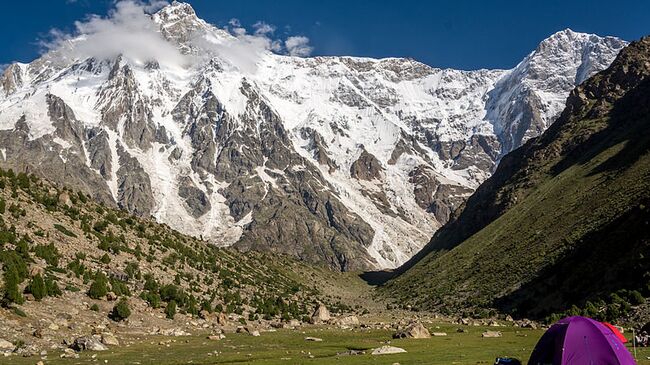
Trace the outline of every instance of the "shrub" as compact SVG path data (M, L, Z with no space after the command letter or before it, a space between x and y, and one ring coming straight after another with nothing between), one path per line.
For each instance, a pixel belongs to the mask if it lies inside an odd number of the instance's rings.
M99 312L99 306L97 304L93 304L90 308L91 311Z
M93 226L93 229L97 232L102 233L105 231L108 226L109 222L105 220L104 220L96 222Z
M111 282L111 289L113 293L114 293L118 296L130 296L131 294L129 289L126 283L123 282L116 279L112 279Z
M145 275L145 280L144 289L150 291L156 291L156 293L159 289L159 286L157 282L153 276L149 274Z
M117 321L122 321L128 318L131 314L127 299L122 297L116 304L113 308L109 316L112 320Z
M45 280L45 284L48 296L59 296L63 295L61 290L56 282L52 277L47 277Z
M67 229L67 228L60 224L54 224L54 228L55 228L59 231L67 236L75 238L78 237L75 233Z
M78 258L68 263L67 268L73 273L74 273L77 278L81 277L85 273L86 269L85 265L82 264Z
M141 296L142 299L146 301L149 305L151 307L155 309L160 308L161 304L161 299L159 294L155 292L149 291L147 292L143 292Z
M108 281L106 276L100 272L96 272L95 279L91 285L88 292L88 297L95 299L100 299L106 296L108 292Z
M167 318L170 319L174 319L174 317L176 313L176 307L177 305L175 301L173 300L171 300L167 305L165 309L165 313Z
M59 257L59 253L53 243L46 245L37 245L34 250L36 256L45 260L47 264L55 267L58 266Z
M73 285L68 284L65 288L66 291L75 292L79 292L80 290L79 288Z
M104 253L104 255L100 258L100 262L104 264L108 264L112 261L111 260L110 256L106 253Z
M30 293L34 296L35 300L39 301L47 295L47 291L44 280L40 274L36 274L32 279L27 288Z
M136 262L128 262L126 266L125 271L129 278L130 279L141 279L141 274L138 263Z
M634 290L629 293L629 299L631 304L634 305L639 305L645 303L645 299L641 293L638 291Z
M187 296L182 289L173 284L169 284L160 288L160 295L162 300L166 302L174 301L178 304L183 305L187 302Z

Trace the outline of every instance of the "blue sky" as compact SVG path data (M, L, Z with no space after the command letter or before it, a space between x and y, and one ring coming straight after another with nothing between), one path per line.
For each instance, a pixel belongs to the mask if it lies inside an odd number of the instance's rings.
M246 28L259 21L275 25L277 36L299 35L308 37L316 55L348 55L378 57L411 57L433 66L466 69L512 67L536 46L540 40L559 30L570 28L576 31L618 36L627 40L634 40L650 33L650 1L606 0L559 1L467 0L444 1L402 0L397 1L343 0L316 1L312 0L196 0L190 1L200 17L213 24L225 26L231 18L238 18ZM32 0L28 1L8 1L3 4L3 20L0 24L0 65L16 61L28 62L39 55L38 43L53 27L72 32L75 20L82 20L90 13L105 15L113 5L113 0Z

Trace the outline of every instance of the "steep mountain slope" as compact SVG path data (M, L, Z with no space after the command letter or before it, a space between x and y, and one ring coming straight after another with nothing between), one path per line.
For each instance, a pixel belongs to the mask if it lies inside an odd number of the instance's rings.
M436 69L411 60L340 57L299 58L277 55L265 50L250 50L247 41L200 20L189 5L175 2L153 15L137 19L171 50L157 60L124 54L88 54L85 44L92 35L80 35L29 64L15 64L6 69L0 84L0 165L35 173L91 193L94 197L142 216L151 216L184 233L207 239L218 245L287 253L308 261L323 262L340 271L394 267L408 260L476 187L490 175L500 156L542 132L555 119L569 91L586 77L607 66L625 44L621 39L563 31L551 36L513 70L456 71Z
M558 120L542 135L504 157L495 172L469 199L461 213L433 236L422 259L386 286L385 290L402 301L423 308L440 308L455 309L475 306L504 309L522 315L540 316L567 309L573 304L581 306L588 300L604 298L621 289L647 290L650 247L650 139L647 130L650 125L650 36L624 48L608 69L590 78L571 92L565 109Z
M313 310L304 306L321 295L312 283L305 282L295 273L304 270L303 264L288 258L253 252L244 254L229 248L218 248L204 241L183 235L164 225L134 216L123 210L114 210L92 201L90 197L27 174L18 174L0 169L0 303L5 308L22 304L31 295L31 301L41 299L28 284L37 276L49 282L50 296L60 296L72 306L82 305L76 293L91 296L85 300L110 301L120 296L129 297L130 304L143 312L162 312L161 305L174 299L180 312L196 315L203 309L211 313L216 307L218 312L231 314L247 312L263 316L263 303L271 301L292 307L291 314L285 313L299 319ZM94 293L92 285L99 277L106 279L107 285L103 292Z

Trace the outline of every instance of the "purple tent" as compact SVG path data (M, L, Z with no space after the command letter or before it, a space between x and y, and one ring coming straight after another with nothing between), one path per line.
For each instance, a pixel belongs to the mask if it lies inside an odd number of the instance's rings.
M585 317L575 316L562 319L549 328L538 342L527 364L530 365L633 365L637 363L625 346L612 331L599 322Z

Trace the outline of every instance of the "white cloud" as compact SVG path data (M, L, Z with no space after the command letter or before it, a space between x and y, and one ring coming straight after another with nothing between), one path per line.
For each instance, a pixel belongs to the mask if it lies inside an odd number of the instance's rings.
M146 13L151 14L156 12L166 6L169 5L169 2L164 0L151 0L147 3L143 4L143 9Z
M192 55L183 55L176 45L164 39L160 32L159 25L152 21L150 14L167 5L168 1L152 0L145 2L138 0L119 0L107 16L90 15L83 21L75 22L76 31L72 34L67 34L57 30L51 30L51 40L43 44L47 51L56 50L64 64L92 57L99 59L112 59L120 55L135 62L142 63L155 60L163 67L185 67L204 62L206 58L217 57L245 72L255 72L257 63L263 55L269 52L304 57L310 55L313 49L310 45L308 37L296 36L283 39L274 37L276 26L260 21L252 25L250 33L237 18L232 18L225 29L217 30L210 28L200 30L190 36L193 46L200 51ZM229 33L232 37L219 32L224 30Z
M66 57L73 59L83 59L91 57L102 59L113 58L121 54L128 59L143 63L156 59L162 66L178 67L183 66L188 61L175 46L165 40L160 33L148 14L164 5L162 1L151 1L147 3L131 0L124 0L116 3L115 8L109 12L107 17L92 15L85 20L75 22L76 33L71 35L55 30L50 31L53 40L44 44L47 50L58 49Z
M309 45L309 38L302 36L293 36L286 39L284 43L288 54L292 56L305 57L309 56L313 51L313 47Z
M274 33L276 28L274 26L261 21L259 21L252 25L254 27L256 36L257 35L269 35Z

